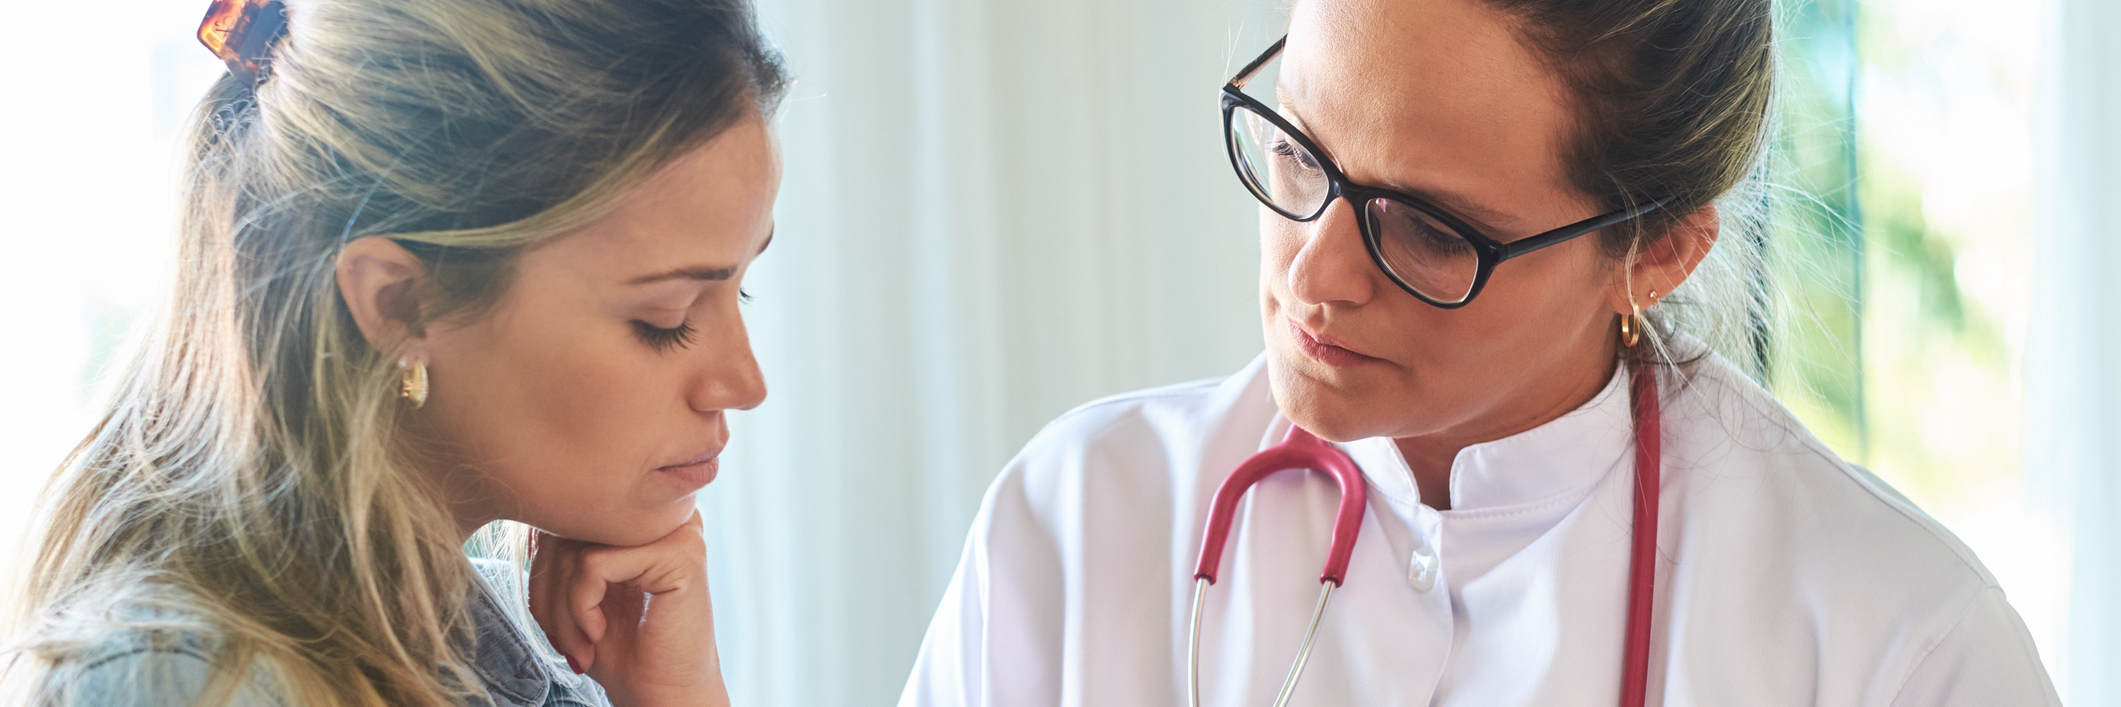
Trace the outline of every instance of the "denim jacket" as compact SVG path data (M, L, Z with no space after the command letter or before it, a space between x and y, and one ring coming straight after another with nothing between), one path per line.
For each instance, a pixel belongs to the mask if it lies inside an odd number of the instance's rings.
M468 605L476 630L471 667L479 682L467 707L608 707L609 703L601 687L587 677L576 675L559 659L538 651L509 618L494 587L521 587L520 575L511 564L496 561L472 560L480 576ZM70 685L55 686L75 694L75 704L121 707L175 707L191 705L205 687L217 652L214 637L191 634L173 638L126 631L107 638L81 654L82 666L70 675ZM228 707L292 707L292 702L268 670L254 665Z

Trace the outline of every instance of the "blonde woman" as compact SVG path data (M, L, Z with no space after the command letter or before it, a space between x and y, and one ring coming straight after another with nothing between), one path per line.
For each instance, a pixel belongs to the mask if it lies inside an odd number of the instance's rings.
M108 413L62 468L43 504L42 537L6 656L11 699L62 705L726 705L717 661L694 492L711 481L728 434L723 412L755 406L765 395L738 310L745 269L770 241L780 162L767 120L786 80L744 0L310 0L247 2L218 2L200 35L232 68L198 107L190 142L179 277L167 314L126 369ZM499 519L542 529L532 567L471 563L462 548Z

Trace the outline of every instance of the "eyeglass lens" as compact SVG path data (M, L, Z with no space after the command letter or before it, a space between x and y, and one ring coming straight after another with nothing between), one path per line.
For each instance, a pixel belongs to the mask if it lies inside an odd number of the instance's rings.
M1371 198L1363 206L1364 227L1376 240L1382 267L1408 287L1441 304L1454 304L1467 299L1480 268L1477 250L1462 236L1418 207L1390 198ZM1259 199L1285 217L1305 221L1319 214L1332 189L1321 159L1249 106L1237 105L1230 113L1231 147L1240 176Z
M1264 117L1243 105L1231 112L1232 123L1230 133L1242 177L1266 204L1285 216L1294 219L1307 219L1317 213L1329 194L1330 182L1318 159Z
M1438 303L1453 304L1464 301L1470 294L1479 270L1479 256L1471 243L1444 224L1415 207L1392 199L1374 198L1367 202L1363 213L1372 233L1376 235L1383 265L1404 284Z

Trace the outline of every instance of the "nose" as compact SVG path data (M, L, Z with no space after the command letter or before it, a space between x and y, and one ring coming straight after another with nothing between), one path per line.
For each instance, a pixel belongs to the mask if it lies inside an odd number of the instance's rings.
M732 317L730 325L718 332L703 332L702 343L714 342L710 345L699 347L699 371L687 391L687 403L696 412L709 413L727 410L751 410L766 398L766 385L748 340L748 334L739 317Z
M1296 224L1304 240L1290 263L1286 274L1288 290L1293 298L1306 305L1318 306L1332 303L1353 306L1365 304L1376 293L1375 270L1360 232L1355 211L1347 199L1336 199L1318 219L1306 224Z

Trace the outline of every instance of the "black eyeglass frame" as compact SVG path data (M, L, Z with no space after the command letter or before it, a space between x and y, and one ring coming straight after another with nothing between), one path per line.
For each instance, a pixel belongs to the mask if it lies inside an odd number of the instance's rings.
M1505 261L1561 243L1601 229L1631 220L1663 207L1663 201L1607 213L1509 243L1497 241L1443 209L1417 197L1393 190L1350 182L1324 150L1267 105L1243 93L1243 86L1284 49L1286 35L1245 67L1222 88L1221 105L1226 152L1242 183L1256 198L1278 214L1303 224L1320 218L1337 197L1356 207L1358 227L1374 264L1401 289L1431 305L1452 310L1469 304L1482 290L1496 266ZM1417 290L1392 270L1383 252L1380 236L1366 205L1380 197L1415 209L1448 226L1474 248L1477 258L1476 276L1464 297L1456 302L1440 301ZM1254 179L1249 177L1239 146L1232 113L1243 106L1268 121L1316 157L1328 181L1328 192L1316 210L1309 214L1293 214L1281 209Z

